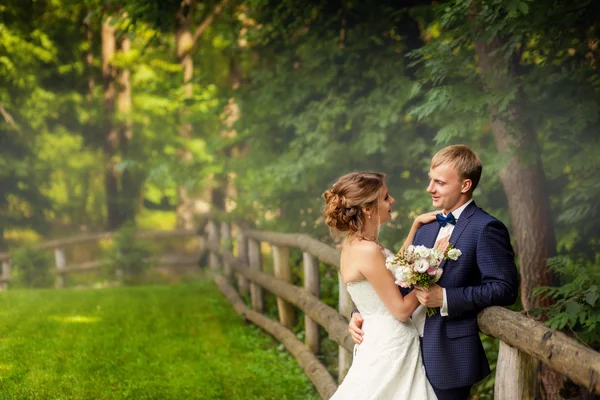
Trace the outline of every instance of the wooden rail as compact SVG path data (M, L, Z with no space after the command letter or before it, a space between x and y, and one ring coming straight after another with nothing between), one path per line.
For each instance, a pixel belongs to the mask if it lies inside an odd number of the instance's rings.
M514 390L520 386L525 393L534 393L534 389L526 387L528 382L522 382L524 378L531 375L531 364L526 358L532 357L542 362L561 374L566 376L577 384L586 388L591 392L600 394L600 353L577 342L563 333L552 329L539 322L532 319L521 313L514 312L501 307L490 307L480 312L478 316L478 323L482 332L489 336L497 338L510 347L504 350L516 353L506 358L507 365L514 365L516 369L510 369L498 364L496 377L497 381L499 373L501 380L499 390L506 394L504 399L519 394L519 398L525 398ZM512 377L514 379L505 379L504 375Z
M114 238L117 234L116 232L100 232L98 233L85 234L61 239L46 241L33 247L41 250L48 249L63 248L79 244ZM145 231L136 233L136 237L147 239L161 239L175 237L184 237L195 236L199 234L198 231L178 229L177 230L161 231ZM10 260L10 253L0 253L0 262Z
M348 321L340 314L335 310L322 302L307 290L298 287L260 271L251 269L248 265L243 264L240 260L230 253L225 252L220 255L233 267L234 271L240 274L253 283L258 285L299 308L327 331L331 339L342 346L348 351L352 351L354 344L348 330ZM209 250L216 251L214 245L208 244Z
M246 318L262 328L281 342L286 348L296 359L301 367L309 378L313 381L322 398L329 399L334 393L337 388L335 381L331 377L325 368L311 351L304 346L304 344L297 339L293 332L259 313L255 311L247 309L241 298L232 286L229 285L226 279L216 274L214 279L221 291L232 304L235 310Z
M305 234L294 234L271 232L265 232L254 230L248 230L243 232L249 238L268 243L275 246L297 248L312 255L323 262L339 269L340 263L340 250L335 249Z
M214 262L227 266L236 274L239 290L245 290L240 283L250 281L251 304L254 312L262 312L262 289L267 290L278 297L279 325L283 330L291 324L289 307L290 303L304 312L308 320L305 347L315 354L319 348L315 341L314 329L309 336L309 324L318 324L328 332L330 339L340 345L340 382L343 378L344 368L348 367L350 359L342 361L352 349L354 344L348 332L346 316L349 310L344 286L340 285L340 297L339 312L319 301L319 292L315 289L314 274L319 260L339 269L339 251L306 235L256 231L237 228L238 253L236 257L220 245L219 238L214 234L208 241L208 250L221 262ZM482 333L500 340L500 350L496 370L494 396L495 400L530 399L537 398L535 378L540 361L593 393L600 394L600 353L584 346L562 333L549 328L542 323L519 313L500 307L489 307L478 314L478 322ZM286 248L296 248L302 250L305 273L304 290L289 283L291 273ZM274 258L275 276L269 275L261 271L261 255L257 253L261 242L271 244ZM324 389L326 380L309 375L323 398L328 398L331 388ZM233 304L242 315L248 312ZM255 249L248 252L248 247Z
M75 272L96 271L100 270L102 266L102 261L91 261L73 265L67 264L65 249L71 246L102 240L106 240L114 238L118 233L113 232L101 232L54 240L46 241L33 247L40 250L54 250L55 266L50 272L56 276L55 287L62 288L66 286L66 280L65 275ZM153 231L137 232L136 237L142 239L161 239L179 237L188 237L199 236L197 231L189 230L171 230L169 231ZM164 255L157 259L157 264L164 266L189 265L196 264L201 255ZM0 263L2 267L0 278L0 290L6 289L9 283L13 280L10 253L0 253Z

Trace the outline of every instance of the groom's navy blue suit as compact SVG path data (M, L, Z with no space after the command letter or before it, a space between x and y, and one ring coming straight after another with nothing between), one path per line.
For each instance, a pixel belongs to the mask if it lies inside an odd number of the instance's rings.
M444 271L438 284L446 290L448 316L442 317L439 312L426 319L422 344L422 355L428 379L434 388L445 390L470 386L479 381L489 374L490 370L483 347L478 335L477 313L488 306L506 306L515 303L518 293L518 275L514 260L514 254L506 227L499 221L483 211L473 202L467 206L458 219L451 235L450 242L463 253L456 261L448 260L441 265ZM440 227L435 221L420 227L412 244L433 247Z

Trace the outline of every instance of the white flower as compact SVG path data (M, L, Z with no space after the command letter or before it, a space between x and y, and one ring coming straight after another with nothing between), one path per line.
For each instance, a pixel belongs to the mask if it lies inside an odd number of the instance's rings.
M394 259L396 255L390 250L386 248L384 248L384 252L386 257L386 260L393 259Z
M409 245L409 246L404 252L403 256L406 261L410 263L414 261L415 258L416 260L415 246L411 245Z
M404 288L409 288L411 287L412 279L412 270L407 266L399 266L396 270L394 274L394 275L396 279L395 283L400 286Z
M431 249L421 245L415 247L415 252L418 257L423 258L427 258L429 255L431 251Z
M438 250L436 249L432 249L430 254L428 258L428 263L429 261L430 266L435 267L440 263L443 258L443 254Z
M387 259L385 264L386 268L387 269L393 272L394 271L396 267L395 266L395 262L394 264L393 259Z
M394 253L389 250L390 249L385 248L384 251L386 258L385 265L387 269L393 272L396 268L397 266L395 262L396 256Z
M439 268L436 271L436 277L434 281L437 282L438 282L441 277L443 273L443 269Z
M430 266L429 262L426 259L422 258L417 260L414 263L414 268L415 272L423 273L427 271Z
M395 277L398 281L407 282L410 278L410 276L406 268L404 267L399 267L401 268L397 268L394 275L395 275Z
M462 252L458 249L454 248L450 250L447 253L448 258L454 261L456 261L462 254Z

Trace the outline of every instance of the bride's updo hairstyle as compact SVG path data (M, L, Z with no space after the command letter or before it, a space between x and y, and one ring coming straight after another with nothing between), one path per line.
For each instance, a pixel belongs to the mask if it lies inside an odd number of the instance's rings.
M378 209L378 201L381 190L385 182L385 175L380 173L368 172L354 172L343 176L338 179L333 186L324 193L325 204L324 215L326 224L338 232L344 232L349 236L353 236L362 232L365 220L365 216L361 209L365 208Z

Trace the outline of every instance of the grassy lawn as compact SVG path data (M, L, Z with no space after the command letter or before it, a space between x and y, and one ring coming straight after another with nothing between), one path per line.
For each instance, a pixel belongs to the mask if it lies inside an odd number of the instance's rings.
M77 290L17 290L0 293L0 399L279 399L319 399L316 391L291 356L277 349L278 343L254 326L246 325L210 280L185 285L129 287Z

